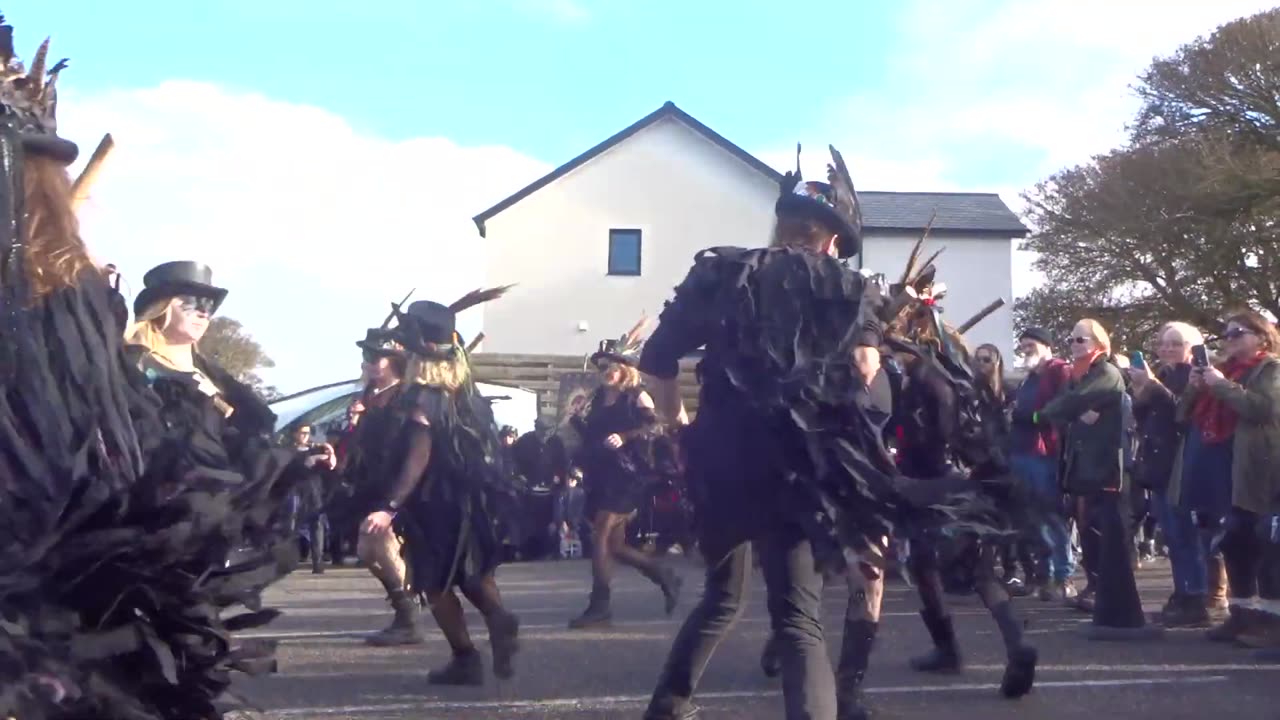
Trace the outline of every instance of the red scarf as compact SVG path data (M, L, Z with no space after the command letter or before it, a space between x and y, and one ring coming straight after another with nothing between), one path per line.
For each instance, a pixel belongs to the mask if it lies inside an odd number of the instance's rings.
M1071 377L1073 381L1078 381L1085 376L1096 360L1104 354L1101 350L1095 349L1085 356L1074 360L1071 369Z
M1218 444L1231 438L1235 431L1238 420L1236 412L1207 389L1199 395L1194 404L1191 417L1194 425L1201 433L1205 444ZM1267 357L1263 352L1246 361L1229 359L1218 367L1227 380L1238 383L1247 373L1262 362Z

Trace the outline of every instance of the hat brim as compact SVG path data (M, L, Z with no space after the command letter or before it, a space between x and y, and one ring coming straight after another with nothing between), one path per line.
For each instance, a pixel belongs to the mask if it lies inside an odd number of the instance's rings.
M630 367L635 367L637 363L636 359L612 352L599 351L593 354L590 358L590 363L598 368L608 364L618 364Z
M65 165L72 165L78 157L79 149L77 145L69 140L48 134L21 133L20 137L24 152L52 158Z
M170 298L189 296L211 299L215 302L210 314L215 314L229 293L226 289L189 281L177 281L146 287L136 296L133 307L135 319L139 316L154 303Z
M401 348L390 348L377 344L370 343L364 340L356 341L355 345L363 350L375 353L381 356L392 357L403 356L406 352Z
M846 258L858 255L861 251L861 233L831 207L806 195L788 194L780 196L775 206L775 212L779 215L787 214L810 218L819 222L837 235L837 250L839 258Z

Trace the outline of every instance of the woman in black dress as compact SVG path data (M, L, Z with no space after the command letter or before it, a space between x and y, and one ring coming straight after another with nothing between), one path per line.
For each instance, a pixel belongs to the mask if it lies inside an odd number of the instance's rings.
M448 666L428 674L429 683L448 685L481 685L484 681L483 662L469 635L456 587L482 614L489 631L495 676L506 679L514 675L513 659L518 647L518 619L504 608L493 574L501 561L505 515L516 508L517 482L503 465L497 430L487 403L476 393L464 344L454 329L457 312L500 295L505 288L471 294L449 306L427 301L415 302L399 315L398 340L407 353L406 386L390 411L398 415L394 458L398 469L377 510L366 516L360 532L379 535L393 525L405 540L410 587L426 600L453 653Z
M611 622L610 591L614 560L634 568L660 588L664 597L666 614L671 615L677 603L681 580L671 569L662 566L654 557L631 546L626 541L627 524L642 502L651 495L663 458L658 457L662 427L657 417L652 399L640 386L640 378L632 353L639 345L637 337L644 321L620 341L604 341L591 359L600 372L601 384L594 394L585 417L576 419L577 430L582 440L578 461L583 470L588 515L592 524L593 547L591 552L593 584L588 607L580 616L570 621L569 627L577 629L607 625Z
M218 720L238 703L228 691L231 671L269 669L270 647L234 647L230 633L264 624L279 613L260 609L259 591L296 563L297 555L278 521L289 489L269 462L244 473L214 461L224 450L202 433L200 424L173 426L122 347L127 308L94 265L80 236L66 168L77 158L76 145L56 135L54 82L63 62L48 68L46 41L26 74L13 52L11 27L0 24L0 319L0 616L0 716L32 720ZM224 614L235 603L254 609L249 613L227 618Z

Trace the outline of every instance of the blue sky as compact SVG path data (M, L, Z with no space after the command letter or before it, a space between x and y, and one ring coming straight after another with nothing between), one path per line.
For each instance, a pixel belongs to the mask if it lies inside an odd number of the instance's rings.
M789 166L796 140L816 148L834 142L849 160L860 190L996 190L1016 210L1020 192L1055 170L1117 145L1134 104L1127 86L1154 55L1163 54L1228 20L1269 6L1260 0L906 0L896 3L675 2L668 0L478 0L474 2L223 0L205 2L64 0L4 6L24 58L49 34L54 56L72 58L61 82L61 130L88 150L108 131L118 144L83 213L86 237L99 260L117 262L137 283L148 266L179 257L207 260L232 292L223 310L243 321L281 365L270 378L289 390L352 374L351 341L409 286L447 300L485 281L471 216L670 100L775 168ZM1036 281L1029 275L1015 280L1015 289L1027 290Z

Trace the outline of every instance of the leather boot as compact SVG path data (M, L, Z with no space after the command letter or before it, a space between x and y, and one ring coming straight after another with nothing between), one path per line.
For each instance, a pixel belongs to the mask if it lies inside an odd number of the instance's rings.
M460 653L455 652L449 663L444 667L438 670L433 670L428 673L427 680L429 684L438 685L463 686L480 686L484 684L484 668L482 658L478 651L473 647Z
M425 640L417 621L419 611L416 601L404 590L396 590L389 593L389 600L394 611L394 616L391 624L383 630L366 638L365 642L370 645L380 647L423 644Z
M1007 652L1007 662L1000 689L1003 696L1012 700L1026 695L1033 688L1038 657L1037 649L1023 643L1023 628L1013 613L1011 602L1005 601L991 608L991 613L998 627Z
M922 672L955 673L961 670L962 664L956 643L952 620L949 616L939 616L926 611L921 611L921 615L935 646L929 653L910 659L910 665L914 670Z
M505 611L496 615L491 619L486 617L486 624L489 632L491 648L493 656L493 674L500 679L508 679L514 676L513 658L519 648L518 636L519 626L519 619L514 615Z
M1251 609L1234 605L1229 607L1228 616L1225 622L1209 630L1206 634L1207 639L1214 642L1234 642L1242 635L1248 632L1254 624L1251 615Z
M608 627L611 623L610 589L608 585L595 584L592 589L587 609L578 617L569 622L569 629L583 629L597 627Z
M1206 565L1208 586L1205 601L1207 609L1212 612L1219 612L1226 611L1228 607L1227 593L1228 589L1228 581L1224 562L1221 554L1207 557Z
M868 720L871 716L870 710L865 706L862 687L878 627L877 623L866 620L851 621L846 619L840 654L836 672L837 690L837 720Z
M778 639L776 634L771 633L764 647L761 658L761 667L763 672L767 678L775 678L781 673L781 661L778 646Z

